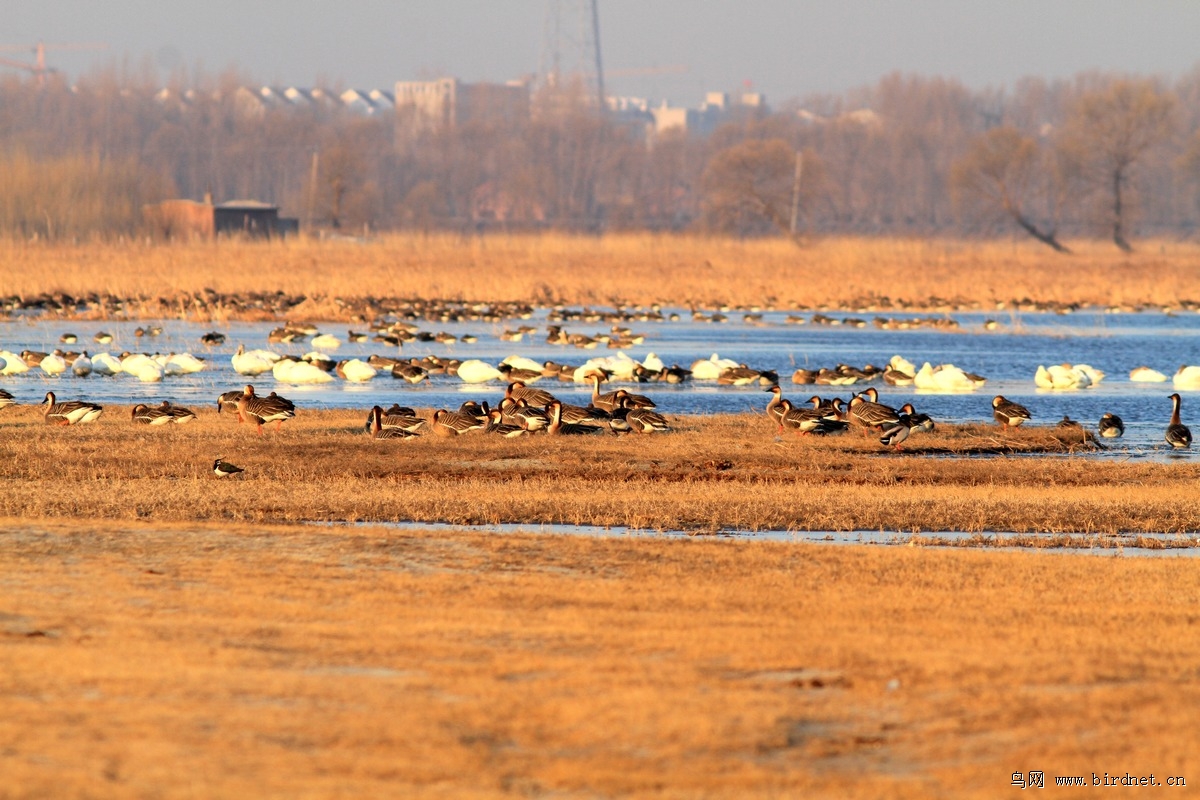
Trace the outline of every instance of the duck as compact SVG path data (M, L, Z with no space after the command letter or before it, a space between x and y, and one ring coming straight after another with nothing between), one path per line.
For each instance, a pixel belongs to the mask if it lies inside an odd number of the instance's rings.
M131 414L132 421L136 423L157 426L171 424L173 420L169 409L165 410L158 407L150 407L142 402L133 407Z
M1017 427L1032 418L1030 412L1024 406L1008 400L1002 396L996 395L992 402L994 419L1000 424L1007 427Z
M219 478L224 478L233 476L244 473L244 469L223 460L223 457L218 456L215 460L212 467L214 475Z
M1098 430L1102 438L1118 438L1123 436L1124 430L1123 420L1118 416L1109 412L1102 415L1098 424Z
M226 341L226 336L219 332L212 331L204 334L200 337L201 343L211 347L212 346L218 346L222 344Z
M413 431L403 427L384 427L383 422L384 413L380 406L374 405L371 410L369 417L370 432L373 439L407 439L418 438L418 434Z
M889 425L884 428L880 439L880 443L886 446L894 446L897 450L901 450L902 443L907 440L914 427L911 418L905 414L900 414L894 424Z
M1070 418L1069 415L1064 415L1061 421L1057 423L1056 427L1064 429L1073 429L1077 430L1082 428L1081 423Z
M253 385L247 384L242 395L237 402L237 407L240 419L255 422L260 436L264 424L271 421L275 421L277 430L281 428L283 422L295 417L295 406L291 401L278 395L274 392L265 397L256 395Z
M917 412L911 403L906 403L899 409L901 416L908 415L910 422L910 426L913 432L932 432L935 428L935 422L926 414Z
M1165 439L1173 448L1180 449L1189 448L1192 441L1192 435L1189 428L1181 422L1180 412L1181 404L1181 396L1177 393L1173 393L1168 397L1172 402L1172 412L1169 423L1165 433Z
M47 392L42 403L45 407L43 414L46 422L50 424L69 425L88 423L93 421L101 415L103 409L100 405L85 401L67 401L59 402L53 392Z

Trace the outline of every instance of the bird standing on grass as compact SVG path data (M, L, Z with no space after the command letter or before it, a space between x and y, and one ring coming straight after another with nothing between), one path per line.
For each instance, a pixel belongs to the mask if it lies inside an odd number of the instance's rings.
M222 457L217 457L213 464L213 472L216 477L221 478L232 476L244 472L244 469L236 466L228 462L224 461Z
M1174 393L1168 397L1172 401L1173 409L1169 424L1165 433L1165 439L1173 448L1182 449L1189 448L1192 441L1192 435L1189 428L1182 423L1180 417L1181 397L1178 393Z

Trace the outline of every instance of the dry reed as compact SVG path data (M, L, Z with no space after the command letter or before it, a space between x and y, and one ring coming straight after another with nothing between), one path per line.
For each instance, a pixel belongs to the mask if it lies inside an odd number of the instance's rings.
M687 307L742 307L891 309L1010 308L1023 302L1168 307L1200 300L1200 252L1194 243L1149 242L1131 256L1099 243L1072 243L1078 254L1066 257L1026 243L890 239L827 239L803 248L778 240L755 241L642 234L589 237L549 234L540 236L391 235L367 241L319 241L305 238L267 243L230 241L153 244L134 241L61 245L7 241L0 244L0 292L27 296L60 291L79 296L92 292L165 301L127 309L132 315L207 316L221 312L177 305L178 295L210 288L221 293L278 291L310 298L296 313L315 319L346 319L362 310L333 302L334 298L409 297L602 305L659 303Z

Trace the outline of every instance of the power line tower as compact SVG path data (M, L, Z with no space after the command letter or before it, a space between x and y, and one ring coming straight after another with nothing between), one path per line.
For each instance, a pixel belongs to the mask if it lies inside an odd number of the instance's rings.
M538 79L539 89L563 88L571 81L578 81L587 97L602 113L606 107L600 42L598 4L597 0L547 0L542 48Z

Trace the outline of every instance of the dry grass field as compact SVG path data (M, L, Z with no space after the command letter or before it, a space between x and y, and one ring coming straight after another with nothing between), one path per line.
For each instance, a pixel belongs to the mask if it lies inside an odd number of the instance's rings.
M88 242L76 246L0 241L0 293L30 296L53 290L78 295L94 292L151 300L125 308L130 315L206 318L230 312L175 302L180 294L210 288L221 293L282 292L309 298L295 313L313 319L342 320L362 311L336 302L332 298L403 297L605 305L652 304L705 307L839 308L988 309L1023 302L1169 307L1200 302L1200 247L1193 243L1145 242L1131 255L1102 242L1071 243L1077 254L1062 256L1034 244L882 239L826 239L802 248L781 240L755 241L641 234L588 237L547 234L540 236L391 235L368 241L302 239L267 243L228 241L166 244Z
M644 797L984 798L1008 795L1013 772L1043 771L1051 788L1055 776L1142 775L1200 781L1200 636L1200 563L1193 559L1134 559L1030 553L827 546L711 539L614 538L240 525L90 522L38 523L9 519L0 532L0 796L5 798ZM1091 796L1091 786L1052 796Z
M278 431L270 425L263 435L212 408L196 408L199 418L189 425L152 428L132 424L127 406L110 406L95 424L65 428L44 425L39 406L15 406L0 412L0 516L176 521L223 520L281 523L312 521L534 522L692 530L896 530L906 532L1194 533L1200 529L1200 504L1179 502L1196 486L1200 466L1186 459L1178 463L1095 461L1079 436L1044 426L1005 431L994 425L944 426L932 434L914 434L898 453L857 432L829 438L775 435L776 427L762 414L674 418L676 432L650 436L526 437L515 441L476 433L448 440L428 434L412 441L374 440L362 434L365 411L302 411ZM210 472L217 455L247 469L241 478L219 481Z

